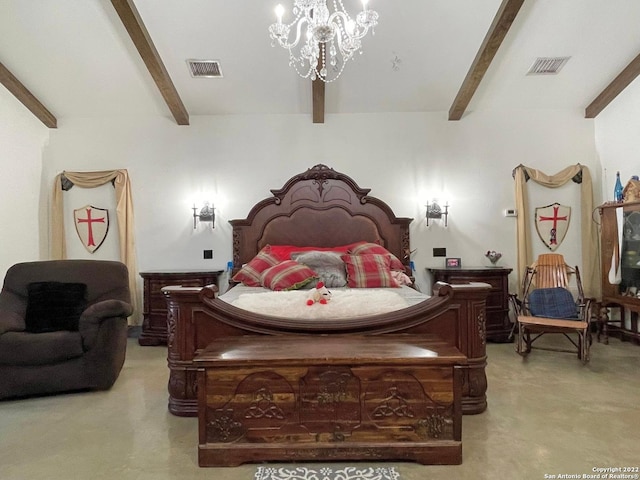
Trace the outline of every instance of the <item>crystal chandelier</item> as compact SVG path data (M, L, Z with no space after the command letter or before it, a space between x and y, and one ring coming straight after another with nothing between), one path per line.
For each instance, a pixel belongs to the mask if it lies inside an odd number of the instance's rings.
M273 47L276 43L289 51L289 65L294 67L300 76L314 80L318 78L325 82L334 82L341 74L345 65L359 50L361 54L361 40L371 28L372 32L378 21L378 13L367 8L368 0L362 0L363 10L358 13L354 20L345 9L342 0L333 0L333 12L330 11L326 0L294 0L294 19L289 25L282 22L284 10L281 4L276 7L277 22L268 27ZM295 39L289 40L290 31L295 30Z

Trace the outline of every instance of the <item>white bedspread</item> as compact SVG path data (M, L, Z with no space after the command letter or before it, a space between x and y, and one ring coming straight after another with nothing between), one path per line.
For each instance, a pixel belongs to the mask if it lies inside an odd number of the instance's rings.
M257 313L273 316L306 319L339 318L350 318L380 314L402 309L425 299L429 297L409 288L389 289L331 289L332 299L326 304L317 303L310 306L305 303L309 295L309 290L303 290L275 292L260 288L236 286L220 298L237 307Z

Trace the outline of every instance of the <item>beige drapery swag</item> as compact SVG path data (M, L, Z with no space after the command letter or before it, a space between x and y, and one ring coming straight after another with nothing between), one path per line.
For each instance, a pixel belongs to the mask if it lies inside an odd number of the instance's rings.
M128 267L129 283L134 312L128 321L133 324L138 324L141 313L140 307L141 303L139 297L137 285L137 264L135 251L133 205L129 176L126 168L121 170L90 172L72 172L64 171L56 176L54 182L52 210L52 259L65 259L67 255L64 222L63 179L67 179L77 186L84 188L95 188L110 182L114 183L116 198L116 212L118 227L120 250L120 260Z
M517 166L513 172L515 181L517 216L517 241L518 281L521 286L526 267L533 262L532 254L531 233L529 227L529 208L526 188L527 180L532 180L545 187L552 188L560 187L575 178L580 183L581 199L582 281L586 296L597 298L601 297L600 274L600 266L598 258L599 251L597 230L592 220L593 208L593 199L592 182L589 170L586 166L578 164L567 167L551 177L535 169L521 165Z

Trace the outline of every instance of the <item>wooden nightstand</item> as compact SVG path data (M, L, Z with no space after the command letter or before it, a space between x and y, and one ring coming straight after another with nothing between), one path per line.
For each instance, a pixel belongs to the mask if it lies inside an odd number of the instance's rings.
M512 269L500 267L472 267L468 268L426 268L433 274L434 282L440 281L453 284L462 284L470 282L483 282L491 285L491 289L486 301L486 324L487 340L495 342L508 342L512 326L509 318L508 287L508 276Z
M176 285L188 287L199 287L212 284L218 285L218 277L224 270L210 271L186 270L184 271L157 271L141 272L140 275L143 279L143 322L141 335L138 340L139 344L144 346L167 345L167 307L165 298L161 291L162 286Z

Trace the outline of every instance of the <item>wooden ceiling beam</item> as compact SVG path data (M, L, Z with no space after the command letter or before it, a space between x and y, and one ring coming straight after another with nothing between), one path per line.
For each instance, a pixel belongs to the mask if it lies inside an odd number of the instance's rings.
M585 110L585 118L594 118L605 108L630 84L640 75L640 53L622 71L591 103Z
M0 83L5 86L10 93L11 93L47 127L52 128L57 128L57 119L6 67L0 62Z
M460 120L482 80L525 0L503 0L501 5L467 74L449 111L449 120Z
M316 77L316 80L312 81L312 93L313 115L313 123L324 123L325 111L325 91L326 85L323 81Z
M178 125L189 125L189 115L172 81L132 0L110 0L143 60Z

